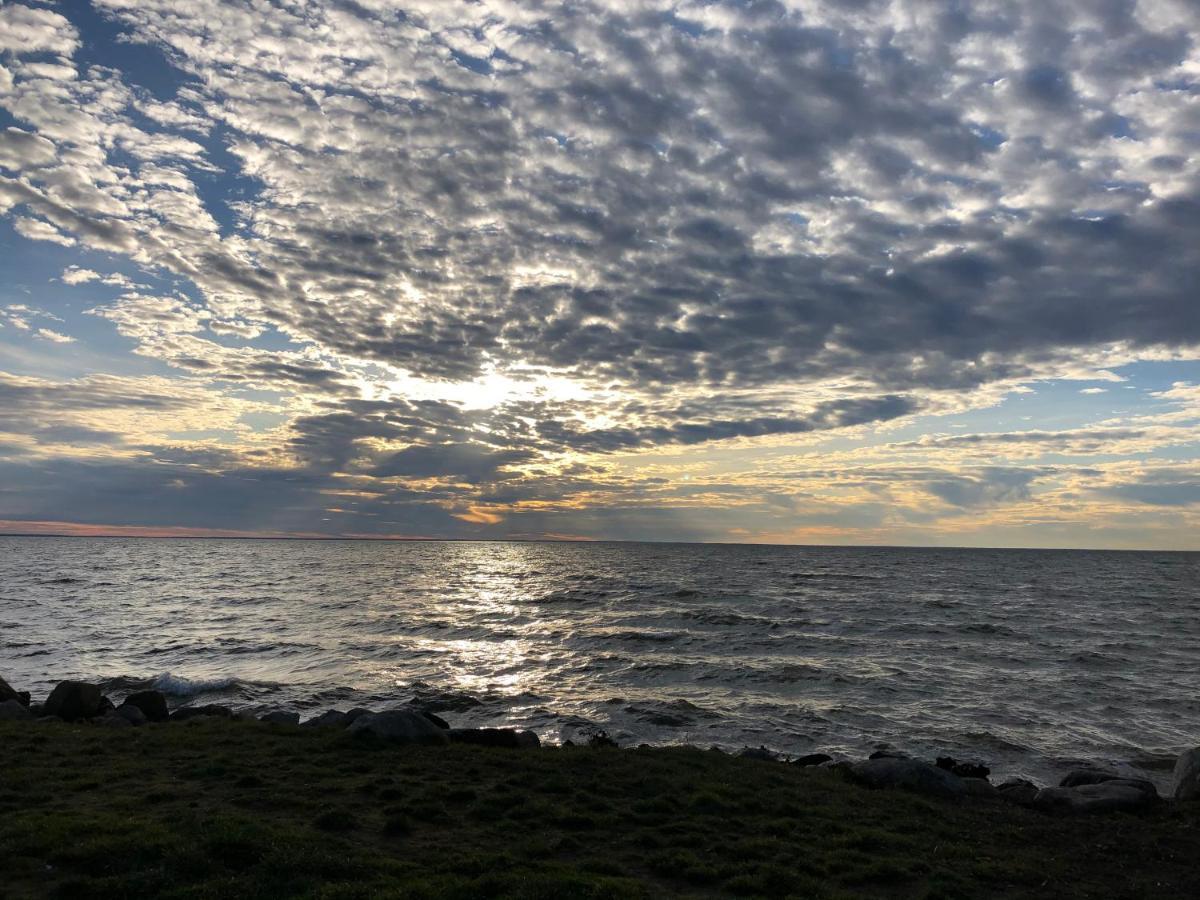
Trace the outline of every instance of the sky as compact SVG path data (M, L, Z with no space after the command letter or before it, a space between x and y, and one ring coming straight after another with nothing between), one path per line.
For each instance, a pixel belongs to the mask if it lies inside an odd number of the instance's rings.
M791 543L1200 549L1200 7L1192 0L413 0L73 0L0 2L0 533L614 539Z

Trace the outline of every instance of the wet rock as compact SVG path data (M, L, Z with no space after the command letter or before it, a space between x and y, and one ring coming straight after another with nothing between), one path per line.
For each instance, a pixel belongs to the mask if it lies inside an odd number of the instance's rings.
M481 746L520 749L535 749L540 747L540 740L534 732L520 730L492 728L471 728L469 729L449 729L446 733L452 743L472 744Z
M347 719L347 725L352 723L363 715L373 714L375 711L366 708L356 707L346 713Z
M298 712L280 710L276 710L267 713L258 718L262 722L281 725L298 725L300 718Z
M448 730L450 727L446 721L433 712L426 710L420 710L421 714L431 722L440 728Z
M899 751L887 749L881 749L870 754L868 760L883 759L910 759L909 755Z
M1178 801L1200 800L1200 747L1187 751L1179 756L1174 767L1173 776L1173 798Z
M1001 799L1020 805L1029 805L1033 803L1041 789L1034 783L1026 779L1016 778L1010 778L996 787L996 795Z
M1091 814L1118 811L1141 811L1154 805L1160 800L1152 784L1148 790L1143 786L1150 783L1134 779L1111 779L1104 782L1084 784L1073 787L1044 788L1039 791L1032 804L1034 808L1047 812L1061 814Z
M952 757L937 757L936 766L963 778L986 779L990 774L990 769L981 763L960 762Z
M130 728L134 727L133 723L128 719L118 715L114 712L99 719L97 723L103 727L116 728Z
M132 694L125 698L124 704L134 706L141 710L149 722L163 722L168 720L170 713L165 695L156 690L146 690Z
M340 728L344 728L348 726L351 720L346 712L335 710L330 710L316 717L309 719L302 723L305 727Z
M357 737L373 737L395 743L431 745L446 744L450 742L446 731L435 725L418 712L407 710L394 710L380 713L370 713L359 716L348 728L348 732Z
M792 764L802 767L817 766L833 761L833 757L828 754L822 753L814 753L799 757Z
M1060 780L1059 787L1069 788L1092 784L1097 784L1112 780L1121 778L1121 774L1114 770L1095 767L1088 767L1073 770Z
M56 686L45 703L44 711L47 716L55 716L65 721L75 721L97 717L112 708L97 685L75 681L64 681Z
M0 703L9 701L13 701L23 706L29 706L29 696L28 692L19 692L14 689L0 676Z
M772 762L778 761L779 756L764 746L757 747L759 748L744 747L736 754L738 758L749 759Z
M126 702L116 709L113 715L126 719L131 725L140 726L147 723L148 719L143 711L137 706Z
M185 721L201 717L232 718L233 714L232 710L228 707L212 704L189 707L185 707L175 710L170 716L170 721Z
M16 699L8 699L0 703L0 721L28 720L33 718L32 713Z
M899 788L931 796L950 797L962 796L966 791L961 778L930 764L912 759L892 757L876 757L850 766L848 772L853 779L873 788Z

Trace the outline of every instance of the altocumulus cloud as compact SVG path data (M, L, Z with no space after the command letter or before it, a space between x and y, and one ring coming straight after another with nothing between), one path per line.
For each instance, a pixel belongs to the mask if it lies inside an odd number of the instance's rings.
M597 534L621 533L622 515L704 536L654 509L695 509L697 491L632 477L606 463L615 453L680 452L699 445L856 438L918 417L989 406L1018 384L1152 359L1195 358L1200 341L1200 204L1196 136L1200 131L1200 8L1188 0L1029 2L664 2L302 2L275 4L206 0L93 0L92 4L0 6L0 210L17 234L61 253L63 284L96 291L90 326L113 328L154 379L13 372L3 381L5 445L33 481L107 465L129 492L142 471L157 517L224 528L254 523L307 530L331 508L330 531L473 534L511 520L512 532L569 531L572 517ZM957 509L1028 504L1043 469L956 470L953 452L1096 452L1185 443L1197 424L1186 410L1164 430L1151 422L1111 422L1061 435L964 436L898 445L931 456L921 491ZM751 471L701 499L769 517L798 511ZM8 502L8 518L71 518L61 492L32 490ZM106 494L94 520L137 524L126 504ZM207 422L183 422L180 407L210 410ZM172 428L147 426L157 410L172 410ZM272 514L250 514L238 491ZM218 451L181 463L180 451Z

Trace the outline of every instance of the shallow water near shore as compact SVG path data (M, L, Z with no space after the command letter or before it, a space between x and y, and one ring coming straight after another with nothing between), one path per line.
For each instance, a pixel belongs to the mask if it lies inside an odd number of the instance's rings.
M306 715L333 708L392 706L420 697L455 725L512 725L534 729L546 741L577 739L603 728L621 743L764 746L788 755L822 751L860 757L883 745L919 754L981 759L998 775L1027 775L1046 782L1084 760L1139 768L1163 786L1177 752L1200 743L1200 553L737 546L733 545L175 540L0 537L0 671L13 686L42 696L65 677L99 681L114 695L154 685L176 702L295 709Z

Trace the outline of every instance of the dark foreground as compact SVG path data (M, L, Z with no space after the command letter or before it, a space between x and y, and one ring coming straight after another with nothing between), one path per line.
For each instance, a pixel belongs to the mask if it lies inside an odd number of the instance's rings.
M116 730L89 725L0 723L0 896L85 897L580 897L667 896L1180 898L1200 896L1200 804L1165 804L1152 812L1061 819L991 799L932 800L898 791L875 791L845 782L838 773L687 749L615 750L584 748L513 750L468 746L426 747L367 744L331 730L199 718L189 723Z

